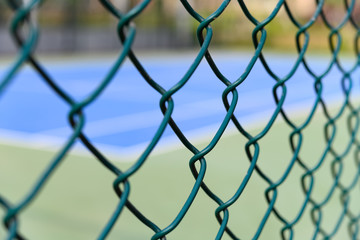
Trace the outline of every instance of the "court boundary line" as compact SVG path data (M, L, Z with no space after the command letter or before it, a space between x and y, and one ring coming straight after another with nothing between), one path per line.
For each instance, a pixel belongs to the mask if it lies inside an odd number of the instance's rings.
M0 129L0 144L43 151L55 152L64 145L67 140L67 137L57 137L35 133L27 133L4 129ZM147 143L141 143L128 147L124 147L107 144L103 144L94 142L94 145L102 152L108 156L112 157L114 162L132 162L143 152L147 145ZM213 135L218 128L220 123L216 123L202 128L183 132L194 144L202 144L214 136ZM152 154L155 155L162 155L179 149L182 145L176 135L172 134L171 136L166 136L160 139L160 141ZM242 117L242 124L249 129L257 129L264 121L264 116L271 114L274 110L266 110ZM288 112L294 118L298 118L306 115L305 109L304 105L314 103L310 100L307 100L287 105L289 109ZM90 156L89 152L81 143L78 139L70 153L71 155L86 156ZM233 124L230 123L223 136L224 137L232 136L238 134L238 132ZM339 99L339 96L334 96L328 102L333 105L337 103ZM274 124L279 124L285 121L280 117L278 117Z

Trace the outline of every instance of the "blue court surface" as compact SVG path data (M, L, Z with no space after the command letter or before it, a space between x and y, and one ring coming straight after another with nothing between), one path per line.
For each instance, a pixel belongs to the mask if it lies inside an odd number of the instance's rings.
M85 133L95 145L106 151L127 155L135 153L143 148L153 137L162 119L159 103L161 95L148 85L130 62L126 61L108 87L93 104L89 105L84 111L86 118ZM29 67L24 67L1 96L0 101L0 136L1 142L10 144L14 143L39 148L60 148L72 132L66 117L71 108L48 87L38 74ZM175 106L173 117L185 135L194 140L214 135L226 113L221 98L225 85L217 79L204 59L186 85L173 96ZM81 100L89 94L105 76L115 58L109 57L90 57L53 61L48 60L42 63L53 78L77 100ZM246 126L255 126L267 121L275 109L276 105L271 92L276 81L268 75L258 60L247 79L237 89L240 94L235 116ZM153 79L168 90L178 82L190 66L196 54L175 53L169 54L147 55L140 59ZM293 77L286 83L287 93L284 109L295 115L307 113L315 101L314 80L301 65ZM241 53L221 53L214 54L215 61L225 76L234 82L244 71L252 55ZM323 94L325 101L330 102L344 99L340 85L342 76L335 66L323 80L324 87ZM285 55L268 55L267 58L272 69L281 77L286 76L295 62L297 56ZM160 142L159 149L175 146L178 142L169 126ZM324 57L309 58L310 66L319 74L326 69L329 59ZM358 94L359 71L353 74L354 93ZM6 72L8 64L2 63L0 67L0 79ZM348 58L343 64L349 68L355 63ZM78 142L77 147L82 147Z

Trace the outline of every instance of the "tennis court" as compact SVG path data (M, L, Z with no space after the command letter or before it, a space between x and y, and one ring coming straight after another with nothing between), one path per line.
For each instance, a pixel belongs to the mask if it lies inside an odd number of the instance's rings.
M163 116L158 106L161 95L151 89L132 65L127 62L116 75L110 86L95 103L86 109L86 122L85 132L97 146L101 146L109 152L131 156L146 146L154 134ZM65 141L72 131L66 119L69 109L68 105L53 93L37 73L27 66L16 78L3 96L0 105L0 111L6 113L0 120L0 137L5 143L14 142L40 148L53 148ZM221 95L226 86L219 81L204 60L182 91L174 95L176 106L173 117L187 136L202 139L215 133L226 112L221 100ZM103 56L98 60L76 60L50 62L46 67L59 85L65 89L76 99L81 99L87 96L102 79L113 59ZM246 81L238 88L240 100L236 111L243 124L249 126L258 124L271 116L275 106L271 90L276 83L266 72L260 63L257 63L250 75L251 81ZM163 56L151 57L147 55L144 64L154 79L166 89L177 83L189 66L193 57L190 53L186 54L172 53L177 57L169 57L169 53ZM311 107L315 99L314 80L301 67L291 80L287 82L288 93L284 108L298 113ZM250 57L249 53L236 54L220 50L215 56L216 61L222 71L226 73L228 78L235 80L247 65ZM331 103L341 100L341 73L334 69L324 83L324 99ZM296 56L269 54L274 71L286 75L288 70L293 67ZM177 139L169 128L165 133L160 144L168 148L178 145ZM327 58L315 57L313 67L319 71L327 67ZM346 62L350 67L354 64L346 58ZM5 70L4 64L0 71L3 75ZM354 96L359 88L354 88Z
M118 203L118 199L111 187L114 177L101 167L95 158L76 154L67 157L36 200L22 213L20 220L20 230L30 239L96 239ZM143 168L131 180L132 189L130 199L145 215L162 227L172 220L181 207L190 191L194 181L193 177L189 171L187 162L191 157L190 153L180 149L151 157ZM4 195L13 202L19 202L32 186L55 153L51 151L44 151L0 144L2 155L1 162L2 166L0 186ZM222 139L219 144L219 148L207 156L208 165L206 181L219 196L225 199L230 198L249 165L244 152L240 146L247 142L236 134ZM244 195L231 209L232 214L229 226L235 229L243 239L250 239L256 231L257 225L267 208L264 191L269 186L255 174L250 181ZM187 216L175 231L168 236L173 239L212 239L217 233L218 224L213 214L217 206L205 194L200 192ZM273 126L276 131L261 142L263 147L258 164L270 175L275 178L281 176L286 164L292 155L286 140L290 130L280 123ZM298 180L304 172L300 167L295 167L290 178L279 191L277 206L281 206L282 211L288 218L294 218L304 199ZM126 208L121 217L111 233L108 239L149 239L154 233L139 222ZM317 199L323 199L331 185L332 179L326 164L316 175L317 179L315 186ZM322 223L331 232L342 210L338 198L334 199L325 209L327 214ZM265 239L278 239L280 230L284 226L276 219L271 216L261 236ZM306 139L322 142L322 129L323 119L317 119L305 133ZM296 234L311 239L314 229L310 219L305 217L294 229ZM302 147L309 162L314 161L321 155L320 146L309 143ZM128 169L132 164L121 162L122 156L112 158L119 169ZM336 239L345 239L349 234L343 229L336 234ZM353 175L355 169L351 163L345 169L349 176ZM358 209L358 202L351 202L352 209ZM5 237L4 229L0 229L0 236ZM341 135L340 140L348 137ZM304 214L309 214L309 207ZM225 235L222 239L230 239ZM349 179L342 178L346 183Z
M0 187L4 195L13 202L19 201L33 184L71 132L66 116L69 107L52 93L37 75L29 68L24 68L2 97L0 111L6 113L0 121L2 163ZM95 239L112 213L118 201L111 187L114 177L99 165L96 160L78 143L74 151L64 162L36 200L21 216L21 230L31 239ZM86 122L85 132L99 149L112 156L111 160L121 169L127 169L148 143L163 117L157 105L160 97L144 84L142 78L130 64L125 63L109 87L97 101L85 110ZM192 156L177 140L169 128L160 142L158 151L131 180L132 189L130 199L142 212L163 228L177 213L191 190L194 180L188 168L188 161ZM221 102L223 87L210 72L206 64L201 64L184 89L174 96L176 106L173 116L188 137L192 138L200 148L206 145L209 137L214 134L226 111ZM208 167L205 181L224 199L230 198L249 166L243 147L247 140L230 129L229 134L218 143L218 148L207 155ZM271 92L274 82L257 63L247 81L239 89L239 101L236 113L247 128L257 133L271 115L275 105ZM77 99L85 97L101 79L111 60L103 57L99 60L48 62L48 71L56 77L59 84ZM229 226L236 229L245 240L251 238L256 231L257 225L267 208L264 192L268 185L255 174L243 196L231 209L232 214ZM168 237L176 239L212 239L216 234L218 226L214 214L217 205L200 192L187 216L176 230ZM279 118L271 134L262 140L262 153L258 162L262 169L274 178L281 176L292 154L287 138L292 131ZM295 121L302 122L314 101L313 80L300 70L288 83L289 96L286 100L285 107ZM147 57L145 63L150 74L163 85L169 87L179 79L191 60L191 54L182 54L177 57ZM286 216L293 218L297 213L304 199L299 180L304 171L299 167L294 167L291 176L280 190L277 204ZM154 234L136 219L128 210L125 210L108 239L148 239ZM224 72L235 78L246 65L249 55L237 55L219 51L215 59ZM324 99L329 103L339 103L343 100L339 83L340 73L334 71L324 84ZM323 124L327 121L319 115L304 133L304 138L323 143ZM342 210L337 199L326 206L328 216L322 223L329 229L333 227ZM331 177L329 171L321 170L317 176L316 188L319 199L326 195ZM278 239L282 224L271 216L262 234L267 239ZM290 68L293 57L288 55L272 55L274 66L280 71ZM301 233L304 238L311 238L313 226L306 218L294 227L296 233ZM303 147L306 158L316 160L321 154L321 146L314 146L309 140ZM337 137L338 143L347 138L345 126L342 122L344 133ZM327 62L318 58L314 63L318 64L317 68L326 67ZM341 230L336 236L340 239L348 233ZM348 167L349 176L353 174L352 164Z

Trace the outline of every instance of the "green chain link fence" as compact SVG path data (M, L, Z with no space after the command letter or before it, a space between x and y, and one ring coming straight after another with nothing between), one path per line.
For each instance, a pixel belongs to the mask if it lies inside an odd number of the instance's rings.
M312 222L314 228L313 239L332 239L346 220L349 239L359 239L360 213L350 207L350 201L360 201L351 197L354 191L359 191L360 162L359 158L360 148L358 133L360 120L359 107L351 99L354 84L358 84L358 79L354 79L355 72L359 70L359 43L360 29L353 13L356 4L355 0L339 0L346 11L340 24L334 25L328 20L324 10L325 0L313 0L316 8L309 21L302 23L293 15L294 11L285 0L279 0L266 19L259 21L248 8L245 1L239 0L235 3L252 26L253 54L246 68L236 80L228 79L217 66L209 49L213 35L212 23L225 12L231 0L218 1L220 6L208 16L203 16L194 10L191 1L181 0L183 7L198 24L196 35L199 46L199 50L190 67L181 79L168 90L164 89L146 70L132 48L137 30L133 22L154 0L141 0L127 12L120 12L110 1L100 0L103 7L118 20L117 32L122 45L120 53L103 80L91 94L81 100L77 101L59 85L48 73L36 56L36 45L39 34L38 26L31 21L29 15L35 9L41 10L42 0L32 0L23 5L19 1L7 0L8 5L14 13L10 27L11 34L18 47L17 57L1 80L0 93L5 94L5 90L25 64L31 66L51 88L69 107L68 119L73 131L62 148L48 166L34 186L18 204L10 203L5 196L0 195L0 205L6 210L2 220L7 230L6 239L26 239L19 229L19 219L24 209L32 203L78 139L110 173L114 174L113 188L119 199L117 206L97 239L106 239L126 208L140 221L154 232L152 239L164 239L181 223L200 191L204 193L218 205L215 212L215 216L218 222L218 230L215 239L221 239L226 235L231 239L242 239L242 234L229 227L230 207L242 197L248 182L256 173L267 185L265 195L268 206L252 238L258 240L271 215L276 217L283 225L279 238L286 239L295 239L294 227L304 216L305 208L310 209ZM138 159L127 169L119 169L97 149L83 131L85 125L84 110L95 101L107 87L121 67L125 59L130 59L147 84L161 95L160 106L163 116L155 135ZM149 156L155 149L167 126L171 128L181 142L192 154L188 164L195 181L191 191L181 209L171 222L166 227L160 227L135 207L129 200L131 181L134 174L146 163ZM226 114L214 137L206 147L199 149L185 136L172 116L175 107L173 96L186 85L202 60L206 61L216 76L224 85L222 99ZM246 173L238 184L238 188L229 199L221 199L205 181L207 161L205 156L215 148L230 122L236 126L238 134L248 139L245 145L246 155L250 163ZM276 106L270 119L258 134L252 135L241 123L234 113L239 99L238 87L247 80L256 61L260 61L264 68L274 81L272 92ZM262 53L267 39L267 26L277 17L280 10L284 10L293 25L297 30L295 39L298 56L295 63L285 76L279 76L268 64L270 60ZM261 169L257 162L261 149L259 141L273 129L273 125L277 117L282 117L291 130L288 140L293 154L280 178L274 179ZM292 120L283 107L287 96L287 83L296 73L299 67L304 67L313 80L313 90L317 93L311 109L304 122L299 124ZM279 187L286 181L295 165L302 167L303 173L300 180L304 198L301 206L297 211L296 217L292 219L285 217L276 204ZM320 19L329 32L328 43L332 54L326 69L321 73L313 69L307 60L306 55L311 37L308 30ZM300 152L303 144L303 132L314 118L316 109L321 109L326 119L326 123L323 127L325 144L320 158L311 165L302 159ZM337 114L331 114L329 108L325 103L323 95L323 82L335 67L342 73L341 81L343 100ZM353 52L356 56L356 61L350 69L346 69L338 58L342 42L341 32L348 23L356 33L353 42ZM319 201L312 196L316 173L324 164L325 160L330 162L333 181L325 199ZM324 208L335 195L334 191L339 191L342 211L331 231L326 231L322 225ZM334 146L334 140L339 131L338 120L346 114L348 141L345 149L340 153ZM341 180L344 158L350 155L356 169L350 184L344 184Z

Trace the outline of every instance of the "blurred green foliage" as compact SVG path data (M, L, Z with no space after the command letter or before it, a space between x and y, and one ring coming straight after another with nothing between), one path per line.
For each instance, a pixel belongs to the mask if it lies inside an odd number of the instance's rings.
M41 7L36 14L40 26L46 28L72 28L75 32L77 28L107 27L106 28L115 27L117 22L116 18L110 15L101 5L98 1L84 0L65 0L61 1L44 1ZM185 35L193 39L193 43L196 44L196 30L199 23L190 16L181 6L175 10L174 3L170 2L157 0L151 2L146 10L136 18L135 22L139 31L156 31L160 29L171 34L181 31L181 34L176 34L177 37ZM253 48L253 44L251 35L254 27L241 10L236 1L233 1L222 15L212 23L214 34L212 44L221 47L232 47ZM266 26L268 35L266 47L286 50L289 49L295 49L295 36L298 29L292 24L283 9L274 20ZM309 47L318 50L329 50L329 42L328 37L330 33L323 22L319 19L310 29L311 39L311 43ZM343 1L335 0L326 0L324 8L324 13L334 25L338 24L345 15L345 9L343 5ZM259 0L255 1L245 1L250 7L250 11L259 19L265 19L271 10L268 5L271 4L275 5L277 1L264 0L264 4L259 4ZM356 34L354 29L348 23L341 31L344 50L352 50L354 47L354 38ZM194 0L193 4L203 16L208 16L217 6L218 2L214 1L209 1L205 3L199 0ZM4 26L11 17L9 17L11 13L6 5L6 1L0 1L0 26ZM125 12L137 4L138 0L114 0L113 2ZM304 8L301 14L295 17L304 24L312 15L314 9L310 9L307 14L304 14ZM358 3L352 16L360 24L360 7ZM294 3L298 1L290 1L289 4L296 13L301 5ZM179 20L179 14L184 16ZM182 29L178 29L181 24ZM315 0L313 4L315 7Z

